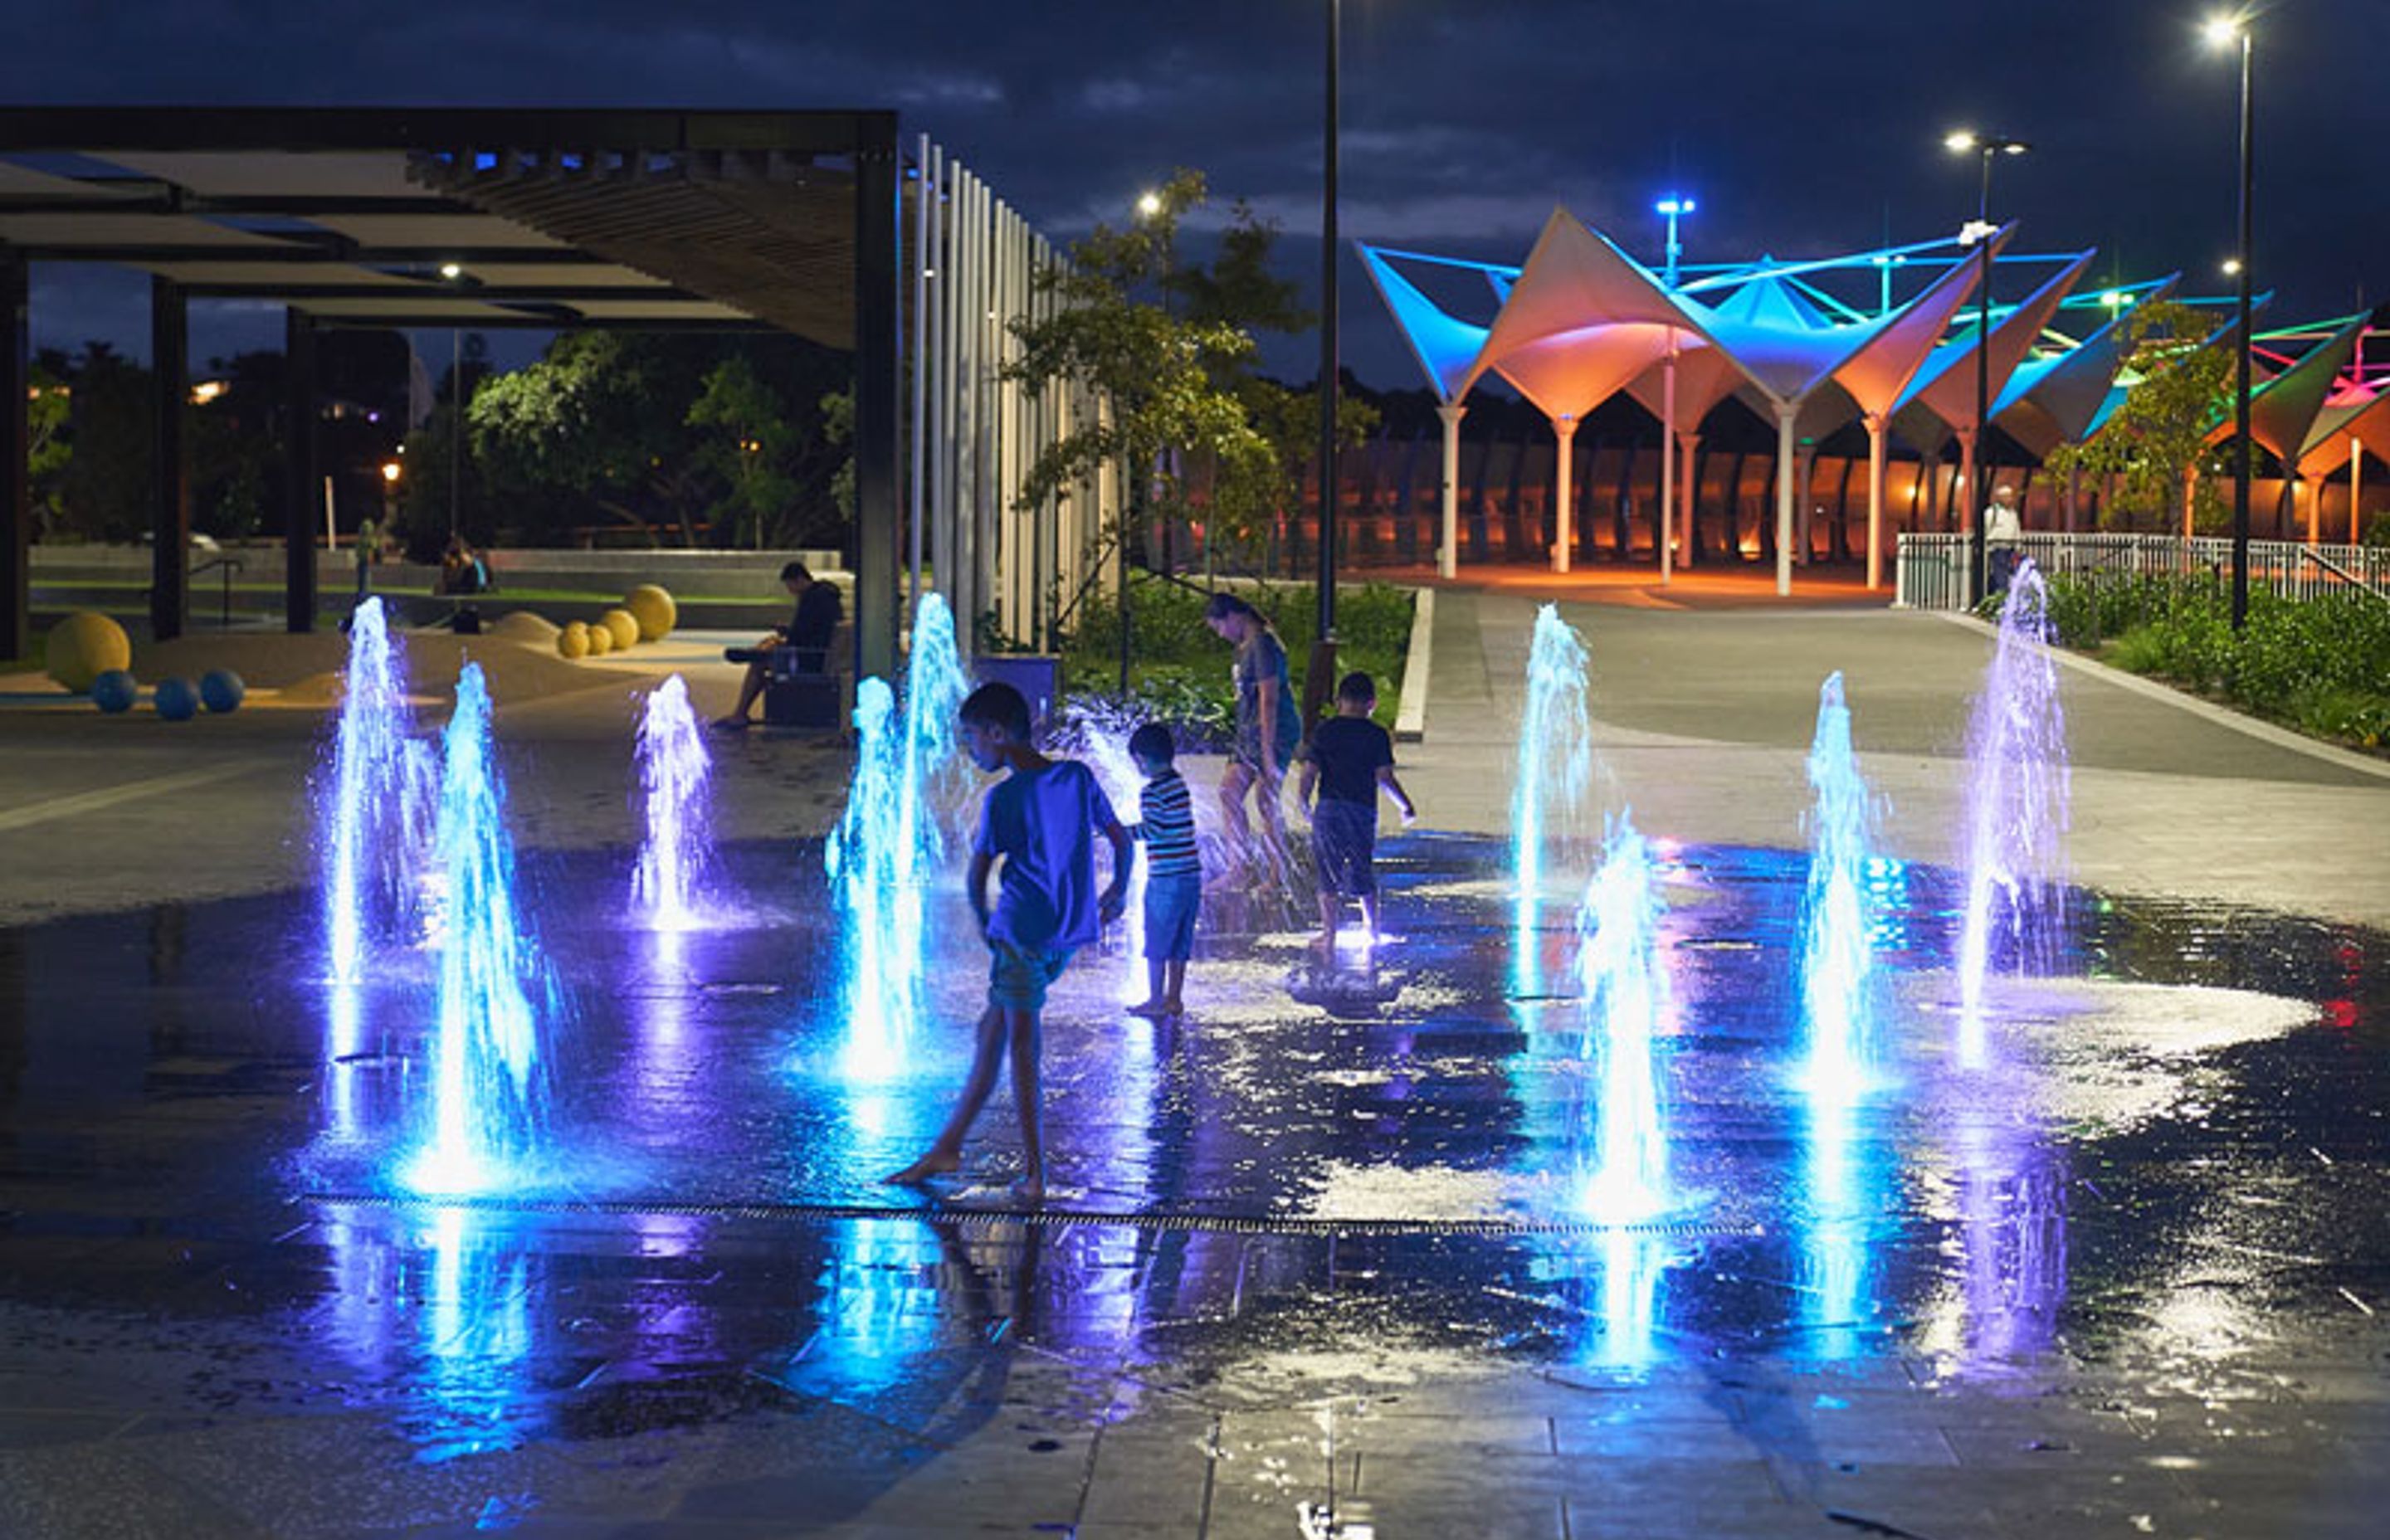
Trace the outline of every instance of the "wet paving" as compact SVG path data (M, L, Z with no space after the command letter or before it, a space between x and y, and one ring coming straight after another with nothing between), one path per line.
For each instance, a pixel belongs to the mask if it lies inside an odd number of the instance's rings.
M1283 903L1215 902L1178 1024L1128 1017L1124 958L1082 956L1047 1009L1047 1205L1011 1202L1018 1148L1001 1092L957 1180L927 1197L878 1185L935 1130L960 1075L985 966L952 887L932 903L931 1008L888 1075L853 1074L817 848L730 847L718 924L678 933L629 925L627 852L525 854L525 903L561 986L542 1152L497 1191L457 1203L416 1200L392 1178L418 1138L433 970L420 947L388 947L363 985L326 983L312 894L182 905L0 933L0 1534L2373 1534L2390 1459L2390 940L2273 915L2070 892L2064 946L2045 975L1994 986L1991 1069L1961 1072L1951 1058L1958 882L1937 868L1876 865L1882 1080L1848 1104L1805 1093L1796 965L1803 856L1659 841L1671 1208L1631 1226L1587 1213L1582 1199L1600 1097L1562 913L1520 938L1493 843L1422 833L1381 845L1390 944L1323 969Z

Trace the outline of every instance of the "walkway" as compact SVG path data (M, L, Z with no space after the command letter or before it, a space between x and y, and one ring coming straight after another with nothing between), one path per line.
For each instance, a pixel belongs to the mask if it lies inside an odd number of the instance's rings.
M1723 600L1677 594L1701 609L1654 609L1646 585L1618 586L1600 602L1562 602L1562 613L1587 639L1606 804L1631 808L1643 829L1681 838L1797 848L1809 793L1803 770L1821 681L1842 670L1866 775L1885 800L1883 834L1891 854L1944 864L1958 859L1968 712L1990 655L1989 633L1936 616L1882 609L1784 607L1728 588ZM2199 712L2081 669L2060 674L2075 767L2072 859L2075 879L2109 891L2215 899L2390 927L2390 861L2352 857L2390 826L2390 760L2374 772L2253 738ZM1427 741L1405 750L1406 776L1434 826L1498 833L1508 828L1511 769L1533 617L1549 584L1539 574L1490 588L1456 587L1438 593Z

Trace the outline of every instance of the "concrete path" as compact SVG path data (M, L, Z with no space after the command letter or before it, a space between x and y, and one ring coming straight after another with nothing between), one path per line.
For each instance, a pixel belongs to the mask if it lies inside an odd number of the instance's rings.
M1943 864L1958 860L1967 716L1991 652L1989 633L1931 615L1882 610L1675 610L1578 602L1561 608L1589 644L1603 803L1631 809L1645 831L1698 841L1798 846L1808 796L1804 769L1820 682L1844 671L1865 773L1884 800L1883 836L1891 854ZM2390 925L2390 863L2379 858L2390 830L2390 765L2351 765L2352 756L2270 743L2218 722L2217 714L2091 669L2066 668L2060 676L2074 761L2073 878L2103 890L2234 901L2369 925ZM1426 741L1404 749L1404 774L1432 826L1486 832L1506 829L1529 640L1539 595L1456 588L1439 593Z

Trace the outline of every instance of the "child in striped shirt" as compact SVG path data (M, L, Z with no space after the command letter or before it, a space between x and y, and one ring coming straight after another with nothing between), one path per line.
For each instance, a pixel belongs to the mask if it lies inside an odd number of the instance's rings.
M1201 870L1187 783L1175 767L1175 746L1168 727L1155 722L1139 726L1127 740L1130 755L1147 780L1141 790L1139 820L1128 832L1146 846L1148 874L1144 903L1144 945L1149 979L1149 999L1129 1008L1133 1014L1155 1020L1183 1015L1183 983L1201 902Z

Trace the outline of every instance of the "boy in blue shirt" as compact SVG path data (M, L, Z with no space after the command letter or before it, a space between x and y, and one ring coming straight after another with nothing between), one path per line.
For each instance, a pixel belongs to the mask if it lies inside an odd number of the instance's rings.
M988 683L968 697L959 711L961 744L979 769L1010 771L985 797L967 878L969 898L991 952L989 1004L979 1021L973 1062L957 1109L927 1153L887 1181L910 1186L959 1168L962 1142L990 1096L1009 1046L1025 1167L1018 1193L1032 1203L1044 1198L1040 1070L1042 1009L1048 989L1077 948L1093 943L1122 910L1130 866L1130 841L1091 772L1076 762L1049 760L1031 747L1032 726L1026 699L1010 686ZM1112 846L1111 883L1097 894L1091 834L1100 833ZM1001 864L996 903L987 902L987 878Z
M1149 998L1128 1009L1133 1014L1157 1020L1183 1014L1183 983L1201 904L1202 870L1187 782L1175 767L1175 746L1166 725L1150 722L1134 730L1128 741L1129 753L1147 780L1140 792L1140 818L1129 832L1145 845L1148 872L1144 904L1144 946L1149 980Z
M1374 682L1367 673L1353 672L1338 683L1337 715L1315 725L1298 789L1298 801L1310 807L1316 789L1319 799L1312 814L1312 838L1317 868L1321 936L1317 944L1332 961L1342 903L1346 896L1358 900L1371 943L1378 936L1378 905L1374 865L1377 795L1381 788L1398 806L1407 826L1416 821L1416 806L1395 776L1391 737L1370 719L1377 701Z

